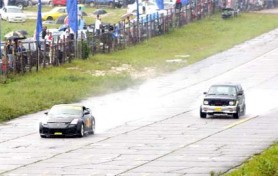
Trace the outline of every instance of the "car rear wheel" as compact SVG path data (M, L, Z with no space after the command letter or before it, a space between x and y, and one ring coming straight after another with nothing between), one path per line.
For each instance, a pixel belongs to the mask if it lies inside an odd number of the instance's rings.
M92 129L91 134L95 134L95 120L92 120Z
M41 138L46 138L46 135L40 135Z
M78 135L79 137L83 137L84 135L84 124L82 123L80 127L80 130Z

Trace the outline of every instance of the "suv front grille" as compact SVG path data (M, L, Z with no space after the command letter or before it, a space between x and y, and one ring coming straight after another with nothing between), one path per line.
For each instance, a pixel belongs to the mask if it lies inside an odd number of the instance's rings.
M210 106L228 106L229 104L229 100L208 100Z

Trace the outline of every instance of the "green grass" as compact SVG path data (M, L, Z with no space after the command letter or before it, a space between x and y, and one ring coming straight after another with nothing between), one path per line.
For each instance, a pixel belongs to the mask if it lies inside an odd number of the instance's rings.
M226 176L277 176L278 174L278 145L276 142L276 144L270 147L270 148L258 155L253 156L250 160L247 161L241 166L235 170L230 172L231 173L226 174Z

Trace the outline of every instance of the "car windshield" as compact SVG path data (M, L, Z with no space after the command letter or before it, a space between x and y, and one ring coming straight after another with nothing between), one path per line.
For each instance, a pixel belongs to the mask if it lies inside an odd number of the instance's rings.
M74 106L55 106L53 107L52 107L48 114L51 115L55 116L58 115L82 115L82 107Z
M64 8L56 7L51 10L48 12L55 12L66 13L66 9Z
M209 95L231 95L235 96L236 94L236 88L232 86L213 86L209 89L208 94Z
M22 13L22 11L20 9L16 8L7 8L7 12L10 13Z

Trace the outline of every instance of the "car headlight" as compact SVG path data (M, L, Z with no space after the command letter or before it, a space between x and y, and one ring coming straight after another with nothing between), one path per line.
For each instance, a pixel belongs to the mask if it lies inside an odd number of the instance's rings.
M73 125L79 124L78 123L78 119L73 119L70 124Z
M210 103L206 100L204 100L203 104L206 105L208 105Z
M231 106L235 105L236 102L234 101L229 101L229 105Z

